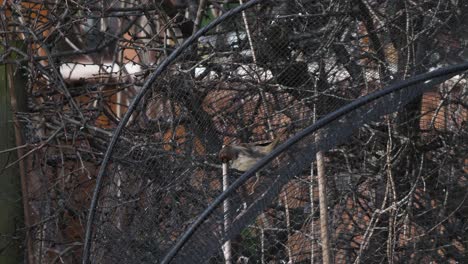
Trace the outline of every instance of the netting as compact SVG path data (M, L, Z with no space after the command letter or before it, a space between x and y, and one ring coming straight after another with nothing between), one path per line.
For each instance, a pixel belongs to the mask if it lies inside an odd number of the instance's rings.
M173 1L88 1L66 2L42 1L2 2L1 61L19 67L5 75L26 79L27 106L17 110L15 117L21 125L23 141L18 162L9 162L4 167L24 164L28 181L22 192L27 202L24 210L26 231L26 255L31 263L88 263L293 263L466 262L467 233L466 207L468 121L467 90L464 64L427 75L419 74L466 60L466 4L457 1L416 3L409 1L318 0L272 1ZM263 168L238 161L239 155L254 155L256 162L266 155L253 152L276 140L281 143ZM222 161L231 166L223 178ZM421 79L412 83L403 81L413 76ZM248 150L239 153L239 146Z
M301 184L304 192L310 191L310 200L317 194L311 181L317 172L311 171L310 166L316 156L319 151L327 151L338 146L346 149L355 144L350 145L346 143L357 128L369 123L374 126L378 126L379 117L393 112L406 105L424 92L431 89L434 84L447 79L443 78L440 80L410 87L401 91L394 91L382 98L376 99L356 109L341 111L342 116L332 119L330 114L326 116L331 119L325 122L318 122L307 129L314 134L309 133L305 134L291 146L287 141L288 149L282 149L277 159L281 160L274 169L269 169L266 175L255 180L256 190L250 194L250 199L232 203L229 207L229 212L225 208L225 204L219 203L195 230L176 257L176 263L203 263L211 256L208 252L221 251L224 242L232 239L237 240L240 233L249 237L249 232L257 233L256 227L244 228L256 219L263 225L268 222L267 216L271 217L276 226L284 226L301 224L301 229L263 228L274 233L288 231L304 238L300 243L291 245L301 253L290 256L294 262L305 258L315 261L321 258L311 259L315 245L318 234L310 232L314 230L314 219L303 207L304 212L291 210L289 217L300 218L301 222L288 224L285 215L278 217L282 210L274 203L280 203L279 207L284 206L284 200L289 196L300 199L296 196ZM347 178L342 174L349 173L350 165L341 167L333 167L342 178L331 179L332 183L331 191L336 192L326 197L332 202L334 209L339 208L340 212L332 212L334 217L340 217L340 214L350 214L345 211L351 197L367 192L363 186L359 186L359 182L384 180L385 175L362 172L357 176ZM359 247L350 250L347 246L334 246L335 262L349 262L343 258L347 255L356 255L364 261L376 261L371 258L356 254L369 246L368 241ZM393 209L394 204L388 203L388 193L382 192L381 200L376 204L372 203L373 217L380 219L381 215ZM412 187L401 194L401 199L396 203L403 204L413 193L420 178L405 178L400 180ZM243 182L221 200L227 201L236 200L236 195L246 189L251 188L252 182L247 180ZM232 218L228 230L214 232L214 226L224 222L226 217ZM346 220L339 218L332 222L331 230L342 232L338 227L345 225ZM314 205L314 200L307 201L306 197L296 202L307 208ZM368 138L369 134L362 133L362 140ZM407 84L405 82L388 88L392 88ZM255 256L262 256L261 252L256 252ZM341 241L337 240L342 243L351 241Z

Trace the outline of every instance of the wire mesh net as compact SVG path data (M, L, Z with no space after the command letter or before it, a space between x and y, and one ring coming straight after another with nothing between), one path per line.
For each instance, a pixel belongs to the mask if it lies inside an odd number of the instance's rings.
M24 211L26 231L26 255L31 263L81 262L89 206L99 168L106 165L92 228L89 262L94 263L148 263L161 262L199 216L228 187L254 164L250 160L240 161L246 155L257 161L273 148L339 108L401 80L447 65L464 61L466 50L466 4L455 1L412 2L329 0L262 1L225 19L189 45L154 81L150 80L156 68L199 29L223 14L241 5L243 1L170 1L8 1L0 2L2 21L0 52L2 63L16 65L18 70L5 73L11 79L25 78L26 106L16 109L15 119L20 123L24 143L17 162L9 162L4 167L24 163L28 184L22 191L27 202ZM285 263L464 262L467 248L466 215L468 90L465 75L441 77L388 94L349 112L292 145L254 175L237 186L204 220L173 258L173 263ZM142 97L123 126L109 162L101 163L115 128L124 117L134 99L142 93ZM224 160L230 167L224 179L221 165Z

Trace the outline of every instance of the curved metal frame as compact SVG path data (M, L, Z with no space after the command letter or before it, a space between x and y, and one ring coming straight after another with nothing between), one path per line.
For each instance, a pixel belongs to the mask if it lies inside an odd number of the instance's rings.
M267 156L260 161L230 185L228 189L218 196L200 215L184 233L163 259L161 263L169 263L207 217L234 191L257 172L278 156L300 140L341 117L358 108L374 100L416 84L421 83L436 78L448 79L453 75L468 70L468 62L458 65L444 68L416 76L405 81L396 83L384 89L369 95L362 97L343 107L327 115L302 131L279 146ZM267 0L252 0L227 12L203 28L198 31L188 39L160 64L148 78L135 98L129 106L128 110L115 130L110 141L102 162L100 169L96 178L96 183L89 209L88 217L86 227L82 263L85 264L89 263L89 259L94 218L103 178L110 160L114 148L121 133L140 101L159 76L163 73L168 66L172 63L191 45L200 37L227 19L245 10Z
M200 37L219 24L233 16L249 8L267 0L252 0L248 2L228 11L221 16L214 20L205 27L201 29L189 38L163 61L148 78L135 98L129 106L128 110L116 128L110 141L97 176L95 188L92 197L87 220L83 250L82 263L85 264L89 263L89 259L91 244L91 239L93 228L93 224L97 202L99 196L103 178L116 143L123 129L128 122L130 117L145 94L156 80L172 62L176 59L191 45Z
M258 162L249 170L242 175L235 181L209 205L189 227L166 255L161 263L166 264L173 260L176 255L196 230L222 202L240 186L265 166L285 151L302 139L307 136L349 113L373 101L411 86L423 83L431 87L436 84L444 81L464 71L468 70L468 61L459 65L451 66L415 76L407 80L398 82L389 86L386 88L368 95L361 97L333 112L328 114L283 143L276 148L268 155ZM432 83L425 82L435 79Z

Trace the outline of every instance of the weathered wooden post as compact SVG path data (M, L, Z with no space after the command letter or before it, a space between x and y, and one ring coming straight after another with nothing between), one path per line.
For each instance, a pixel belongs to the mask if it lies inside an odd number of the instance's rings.
M11 100L11 90L9 86L12 82L8 79L8 75L12 76L11 67L6 65L0 65L0 232L2 235L0 238L0 247L3 251L0 255L0 263L20 263L23 255L22 249L24 238L18 229L24 226L24 220L21 199L21 181L20 170L18 165L5 169L7 165L15 161L17 158L15 129L13 119L13 114Z

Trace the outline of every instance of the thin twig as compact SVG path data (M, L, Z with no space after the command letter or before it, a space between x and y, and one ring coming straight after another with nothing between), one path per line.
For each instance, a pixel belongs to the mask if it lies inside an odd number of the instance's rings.
M29 147L31 145L29 144L25 144L23 145L7 149L2 150L1 149L0 154L6 153L17 150Z
M193 33L197 32L199 30L201 23L203 19L205 8L207 1L208 0L200 0L199 3L196 17L194 23L193 29Z
M246 29L246 33L248 38L249 43L252 54L253 61L255 65L257 65L257 61L255 49L254 47L250 29L249 25L245 11L242 11L242 16L244 24ZM244 4L243 3L243 0L239 0L240 5Z
M63 130L64 126L63 125L60 127L52 133L52 135L44 142L38 146L34 148L22 156L20 157L15 161L7 165L4 169L7 169L13 166L27 157L33 153L41 149L45 146L52 140Z

